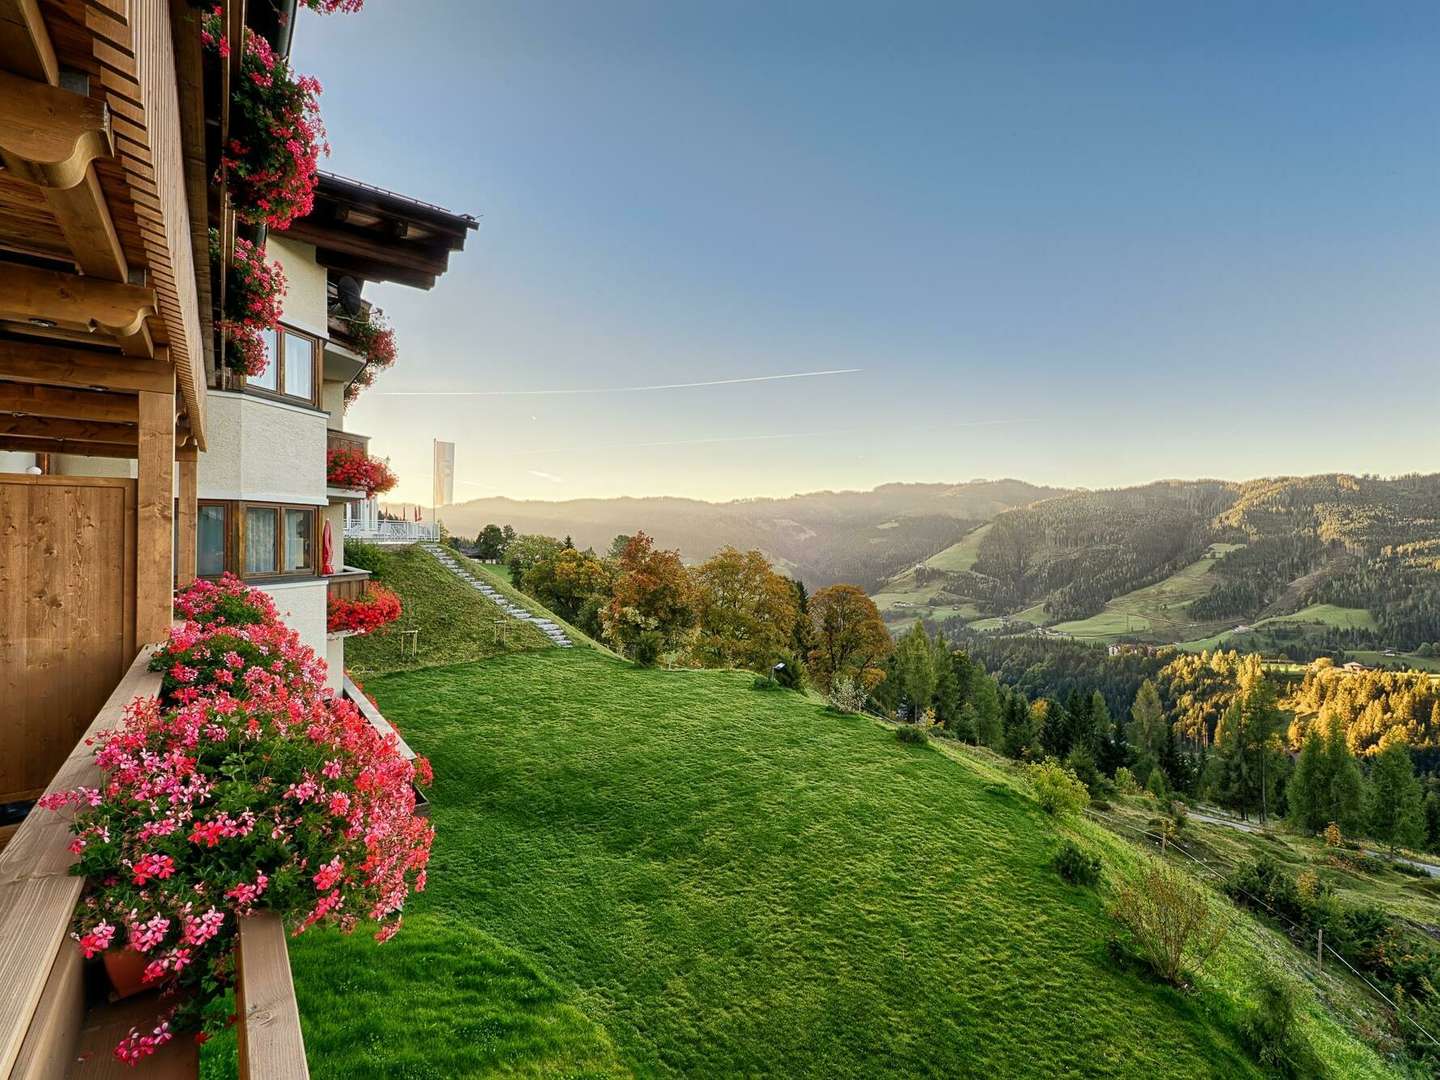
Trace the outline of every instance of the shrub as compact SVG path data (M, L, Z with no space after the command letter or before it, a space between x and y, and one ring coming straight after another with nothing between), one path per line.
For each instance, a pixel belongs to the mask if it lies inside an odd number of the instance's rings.
M648 668L657 666L663 645L662 635L658 631L646 630L637 635L633 649L633 659L638 666Z
M1063 842L1054 859L1055 868L1063 879L1074 885L1093 886L1100 880L1101 862L1099 858L1088 854L1072 841L1067 839Z
M752 686L753 689L766 692L786 689L776 681L764 676L757 676L753 679Z
M896 739L902 743L923 745L929 743L929 737L923 725L902 723L895 728Z
M1259 1000L1255 1007L1241 1019L1239 1027L1242 1041L1258 1063L1273 1075L1284 1077L1323 1077L1329 1072L1309 1047L1300 1028L1296 1008L1296 993L1290 985L1277 979L1262 984L1259 989Z
M1129 767L1121 766L1116 769L1114 776L1114 783L1117 792L1122 795L1134 795L1140 793L1140 787Z
M278 913L294 935L321 922L352 932L364 919L380 925L376 939L387 940L399 929L401 909L411 890L422 890L434 830L415 813L414 782L429 783L429 764L401 757L394 732L382 737L349 701L335 698L325 685L325 664L277 619L269 599L231 579L197 583L177 596L176 609L188 615L153 660L166 673L159 698L137 698L126 707L120 725L94 739L103 786L55 792L39 800L43 810L73 809L73 872L88 879L72 932L86 958L124 945L145 956L144 982L161 989L173 1006L152 1033L131 1030L115 1049L118 1057L132 1064L181 1033L219 1031L226 1025L226 994L234 979L233 947L240 917L261 909Z
M1226 926L1215 913L1205 892L1183 872L1153 859L1143 869L1121 881L1117 886L1110 913L1128 932L1135 949L1158 977L1175 986L1183 986L1186 973L1198 973L1219 948L1226 936Z
M344 563L349 566L368 571L377 576L383 576L388 567L391 556L379 545L347 539L344 544Z
M1037 800L1044 811L1049 814L1059 816L1083 811L1089 804L1089 793L1085 786L1071 770L1051 759L1028 767L1027 775Z
M1163 771L1157 767L1151 770L1146 786L1147 793L1163 803L1168 794L1168 789Z
M803 689L806 681L806 670L803 661L794 653L787 650L779 652L775 662L785 665L777 670L772 667L773 675L776 682L786 689L797 690Z
M867 697L866 691L854 680L849 675L834 678L827 694L827 702L833 709L845 713L857 713L863 710Z

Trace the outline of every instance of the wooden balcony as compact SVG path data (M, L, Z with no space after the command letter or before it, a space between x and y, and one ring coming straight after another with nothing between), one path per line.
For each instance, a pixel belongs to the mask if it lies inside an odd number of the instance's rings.
M344 566L341 571L328 577L328 598L352 601L362 599L369 590L370 571Z
M198 1046L190 1039L176 1039L134 1069L113 1058L113 1046L130 1027L151 1024L170 1005L152 994L112 1004L94 992L79 951L68 935L72 913L81 895L84 880L68 873L76 858L68 851L70 812L31 811L0 855L0 1006L0 1078L119 1077L198 1077ZM241 1080L303 1080L308 1074L283 925L276 915L263 914L241 921L237 958L239 1074ZM156 694L161 675L148 669L152 648L141 650L84 735L88 738L119 723L125 705L136 697ZM82 738L51 781L48 792L98 784L101 777L92 752Z
M368 453L369 436L331 429L327 433L327 451L347 450Z

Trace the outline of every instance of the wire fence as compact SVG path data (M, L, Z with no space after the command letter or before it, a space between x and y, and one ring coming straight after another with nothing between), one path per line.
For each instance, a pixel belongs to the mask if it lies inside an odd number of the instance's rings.
M1216 859L1214 864L1186 849L1172 837L1134 826L1092 810L1087 810L1087 816L1113 830L1124 830L1159 842L1163 849L1177 851L1225 886L1227 890L1237 893L1268 913L1278 922L1290 928L1300 937L1309 937L1310 931L1264 901L1229 881L1229 874L1223 874L1216 868L1216 864L1224 866L1223 860ZM1393 999L1331 946L1323 941L1323 934L1318 940L1317 955L1330 955L1367 987L1401 1019L1416 1029L1433 1045L1440 1048L1440 1039L1403 1011Z

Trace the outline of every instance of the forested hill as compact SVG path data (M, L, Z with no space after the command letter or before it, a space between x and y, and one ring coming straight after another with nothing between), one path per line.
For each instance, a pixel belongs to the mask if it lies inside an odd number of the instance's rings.
M973 614L948 621L994 631L997 616L1016 616L1082 639L1221 642L1214 639L1255 626L1269 645L1303 637L1313 646L1411 649L1440 640L1440 474L1387 479L1334 474L1247 481L1170 481L1124 489L1074 493L1000 513L970 544L974 556L959 565L942 552L906 579L886 585L886 595L902 597L897 614L914 618L909 609L967 610ZM907 586L920 595L905 603Z
M616 535L646 531L661 548L677 548L688 561L702 561L727 543L743 550L758 549L813 588L844 580L873 589L903 566L914 564L951 545L969 530L1006 510L1065 493L1061 490L1010 480L982 481L958 484L887 484L870 491L815 492L784 498L747 499L721 503L675 498L631 498L560 501L522 501L500 498L480 499L443 508L441 518L452 534L474 537L486 524L510 525L518 532L572 537L578 546L606 550Z

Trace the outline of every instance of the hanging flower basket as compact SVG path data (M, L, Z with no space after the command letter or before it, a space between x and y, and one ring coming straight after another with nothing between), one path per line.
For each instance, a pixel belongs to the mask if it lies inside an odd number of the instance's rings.
M350 335L364 361L364 367L346 387L345 402L347 408L364 389L372 385L378 374L394 365L397 357L394 335L382 311L378 309L372 309L350 320Z
M398 480L386 461L372 457L358 449L332 449L327 452L327 483L332 487L364 490L368 498L387 492L395 486Z
M330 598L328 606L327 630L331 633L351 633L361 635L370 633L398 619L402 613L401 601L394 592L377 583L372 583L364 596L358 599Z
M377 939L386 940L399 929L401 910L411 890L422 890L434 830L416 814L413 782L430 783L429 764L401 756L394 733L382 737L348 700L336 698L325 684L325 664L277 619L271 600L227 575L217 583L200 581L180 594L175 607L184 619L151 663L164 673L160 695L130 702L118 727L96 736L96 761L104 777L100 787L52 793L39 800L44 809L74 808L71 851L80 857L73 871L88 879L71 934L86 957L126 948L144 957L141 982L173 991L174 1008L151 1031L132 1030L115 1049L121 1060L136 1062L180 1034L216 1032L226 1026L239 917L261 909L278 913L294 934L324 922L349 933L363 922L378 924Z
M267 331L277 331L288 286L280 265L266 260L261 249L245 238L237 236L226 289L224 314L218 323L224 345L224 361L227 367L252 377L262 375L269 361L263 335ZM210 231L210 249L212 261L218 263L221 258L218 230Z
M320 154L330 152L317 105L322 86L311 76L295 76L285 58L276 55L265 39L247 29L238 75L233 81L229 138L222 150L218 176L227 186L241 221L282 230L311 211L317 180L317 164ZM221 57L229 56L232 44L225 38L223 9L218 6L201 20L201 39L205 47Z
M342 13L355 13L362 9L364 0L302 0L303 6L310 10L323 14Z

